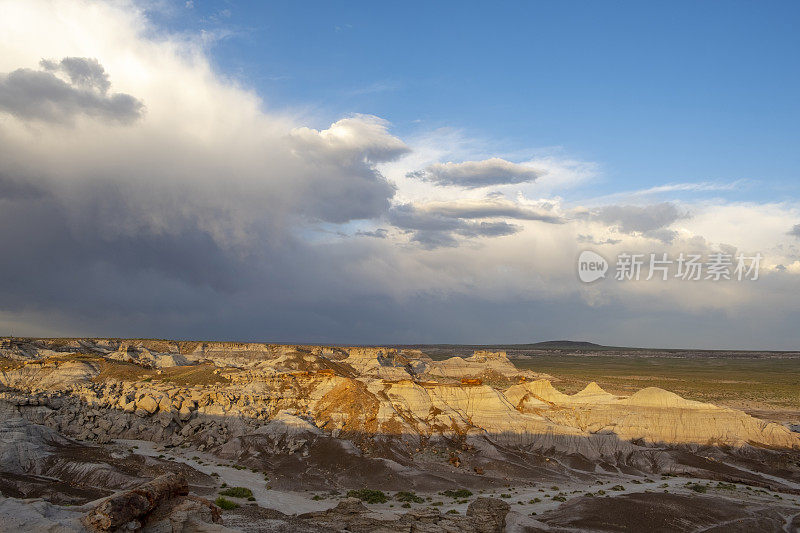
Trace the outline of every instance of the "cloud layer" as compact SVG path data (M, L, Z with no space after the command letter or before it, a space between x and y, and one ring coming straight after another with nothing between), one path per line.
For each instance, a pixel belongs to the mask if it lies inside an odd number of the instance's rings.
M597 177L596 164L568 159L511 157L522 165L469 148L470 144L444 131L400 139L386 120L370 115L348 115L331 123L270 108L252 91L213 72L202 40L158 31L137 4L32 0L6 3L0 25L0 107L0 247L6 251L0 265L0 328L17 334L146 336L347 343L436 342L515 342L570 337L619 344L725 346L763 345L765 331L773 347L793 346L798 310L792 296L800 287L800 252L795 224L800 214L796 204L680 203L668 197L645 203L636 195L607 202L570 199L574 186ZM574 260L585 247L598 247L608 259L621 252L741 251L765 254L764 274L757 285L655 283L582 285L577 279Z
M543 171L497 158L491 158L480 161L467 161L460 163L436 163L421 170L414 171L407 174L408 177L430 182L440 186L458 186L468 188L474 188L531 182L543 175Z

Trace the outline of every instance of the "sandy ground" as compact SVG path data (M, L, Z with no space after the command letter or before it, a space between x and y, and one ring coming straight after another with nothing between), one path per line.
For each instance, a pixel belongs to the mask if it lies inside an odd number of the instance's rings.
M754 504L765 508L776 506L800 511L800 495L770 491L742 484L720 484L716 482L679 477L653 475L644 477L598 472L594 482L573 482L554 485L550 482L527 483L474 491L473 496L458 500L433 492L416 492L417 496L424 499L424 503L411 503L411 508L437 507L443 514L449 511L465 515L469 502L480 496L500 498L510 504L509 531L515 531L540 516L570 502L584 504L574 499L591 494L594 498L615 497L629 494L646 493L690 496L696 505L701 505L700 496L722 499L733 505ZM209 488L204 496L214 499L223 482L230 487L246 487L252 491L256 501L227 497L243 506L254 505L277 510L287 514L298 514L333 508L346 495L324 492L271 490L263 473L239 468L210 454L182 448L164 448L144 440L116 440L119 452L127 452L179 462L212 476L218 480L218 486ZM78 517L97 502L93 502L77 507L58 507L38 499L26 500L0 497L0 531L27 531L72 532L81 530ZM390 500L382 504L366 504L376 519L392 519L410 510L394 499L394 493L386 493ZM245 516L233 509L222 514L226 522L233 523ZM787 530L791 529L796 513L789 513L786 518ZM800 484L780 479L784 483L800 491ZM706 489L701 493L691 489L698 484ZM758 473L766 479L779 479Z
M307 492L296 492L272 490L267 488L268 482L263 473L234 468L232 464L222 460L210 454L189 449L160 447L149 441L139 440L115 440L119 444L131 448L134 453L155 457L161 455L166 459L186 464L200 471L209 475L217 474L220 484L225 483L230 487L245 487L250 489L256 499L255 503L263 507L276 509L288 514L297 514L328 509L336 505L337 501L333 500L324 501L316 501L312 499L315 493ZM244 500L236 500L241 504L251 503Z
M474 491L473 495L463 503L435 492L416 492L416 495L425 499L424 503L411 503L412 508L435 506L443 512L454 510L461 514L465 514L469 502L479 496L500 498L508 502L514 512L524 515L539 514L555 509L564 503L557 498L570 499L590 493L598 497L648 492L655 492L675 494L698 494L688 486L699 484L707 487L707 494L728 498L734 500L800 506L800 496L765 490L740 484L732 488L717 488L716 482L680 477L670 477L655 475L645 478L633 476L601 474L595 483L572 483L555 485L548 483L534 483ZM164 449L148 441L130 440L116 440L118 444L131 448L136 453L152 456L164 455L165 459L181 462L209 475L217 474L220 483L251 489L258 505L278 510L287 514L297 514L328 509L335 506L344 495L333 495L327 492L293 491L280 491L268 489L268 483L263 474L239 469L209 454L181 448ZM367 504L377 517L387 518L407 511L400 502L392 499L389 492L390 500L383 504ZM769 479L774 479L798 489L800 485L759 473L755 473ZM229 498L243 505L251 502Z

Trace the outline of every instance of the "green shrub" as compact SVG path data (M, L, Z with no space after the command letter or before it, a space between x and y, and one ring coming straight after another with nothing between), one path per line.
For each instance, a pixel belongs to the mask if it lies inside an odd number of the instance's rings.
M407 491L400 491L395 494L394 498L399 501L404 502L423 503L425 500L414 493Z
M695 483L690 485L689 484L688 488L693 491L700 493L704 493L708 490L706 486Z
M500 494L501 499L502 498L507 498L505 499L512 497L510 496L512 495L508 494L502 493L504 494Z
M239 507L238 504L220 496L216 499L215 504L219 507L224 510L231 510Z
M253 497L252 491L250 489L243 487L231 487L219 492L220 496L227 496L239 498L248 498Z
M552 499L553 501L564 502L566 501L566 498L562 496L554 496Z
M401 506L401 507L406 508L410 508L411 506L411 504L409 503L403 503Z
M382 491L369 489L361 489L357 490L351 490L347 492L347 497L354 497L371 504L382 503L386 503L388 500L387 496Z
M442 506L443 504L443 502L439 501L435 502L433 502L429 505L436 506Z
M256 501L256 498L252 496L251 496L246 499L249 501Z
M611 488L610 490L620 491L624 491L625 489L625 487L621 485L616 485L612 487Z
M454 509L450 509L444 514L459 514L459 512L458 511Z
M442 494L451 498L456 499L460 499L469 497L473 495L473 493L466 489L459 489L457 490L447 490L441 493Z

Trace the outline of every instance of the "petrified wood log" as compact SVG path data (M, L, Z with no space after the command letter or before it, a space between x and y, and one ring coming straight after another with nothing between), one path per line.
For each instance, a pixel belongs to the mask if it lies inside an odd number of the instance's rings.
M120 527L133 521L142 522L144 517L163 501L178 496L188 494L188 483L182 475L170 473L158 477L131 490L109 498L85 515L84 522L87 526L98 531L113 531Z

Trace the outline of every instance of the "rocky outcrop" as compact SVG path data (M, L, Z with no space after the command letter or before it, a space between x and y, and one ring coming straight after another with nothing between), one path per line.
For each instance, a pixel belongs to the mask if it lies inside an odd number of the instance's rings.
M0 419L0 471L7 473L31 473L38 474L43 473L43 463L55 447L66 444L67 440L52 429L41 425L32 424L25 419L19 417Z
M477 533L499 533L505 530L506 516L510 509L509 504L501 500L481 497L474 500L468 507L466 515L470 520L472 526Z
M0 385L21 389L64 390L87 382L98 374L100 366L97 362L74 360L65 361L61 360L37 360L33 361L27 361L20 367L0 373Z

